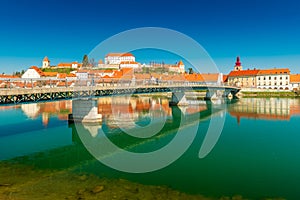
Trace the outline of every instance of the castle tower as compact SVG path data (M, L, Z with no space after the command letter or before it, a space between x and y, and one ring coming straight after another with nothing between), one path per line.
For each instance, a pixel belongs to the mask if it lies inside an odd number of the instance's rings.
M50 61L47 56L43 59L42 64L42 68L46 68L50 67Z
M182 61L181 59L178 64L179 69L179 73L184 73L185 71L185 66L183 62Z
M238 56L236 60L235 66L234 67L234 71L241 71L242 69L241 62L240 61L240 57Z

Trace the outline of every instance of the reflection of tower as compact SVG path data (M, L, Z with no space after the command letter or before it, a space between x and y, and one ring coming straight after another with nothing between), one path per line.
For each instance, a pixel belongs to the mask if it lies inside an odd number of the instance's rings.
M42 114L42 121L44 126L47 126L49 122L49 117L48 113L44 112Z
M240 116L238 114L237 118L237 122L239 126L240 124Z
M234 71L241 71L242 69L241 62L240 61L240 57L238 56L236 60L235 66L234 67Z

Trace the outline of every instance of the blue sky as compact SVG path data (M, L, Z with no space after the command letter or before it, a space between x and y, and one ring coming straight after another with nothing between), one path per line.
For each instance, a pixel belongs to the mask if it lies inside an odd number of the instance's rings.
M84 54L88 53L103 40L118 33L129 29L141 27L162 27L172 29L183 33L193 38L203 46L213 59L222 72L227 73L232 69L236 56L240 55L244 68L289 67L293 73L300 73L300 2L288 0L260 0L187 0L183 1L141 0L124 1L116 0L111 1L105 0L89 0L85 1L67 0L62 1L56 0L2 0L0 8L0 72L10 73L16 70L26 69L32 65L41 65L41 60L46 54L54 65L60 62L81 61Z

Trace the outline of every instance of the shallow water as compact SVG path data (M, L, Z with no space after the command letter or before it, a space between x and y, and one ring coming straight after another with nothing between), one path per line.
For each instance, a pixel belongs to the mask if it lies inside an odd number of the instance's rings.
M274 198L299 199L298 186L300 182L300 150L299 141L300 99L278 98L261 99L257 98L247 98L236 101L222 102L209 102L199 101L197 105L182 108L174 107L169 107L167 99L143 97L138 98L115 97L97 99L97 107L98 113L102 114L102 122L95 125L88 124L68 123L68 114L72 113L72 101L60 101L54 102L0 107L0 164L1 168L0 197L15 199L38 199L45 194L57 199L65 198L76 199L83 197L91 199L100 197L110 199L114 197L118 199L154 199L195 198L195 199L228 197L253 199ZM96 157L102 162L106 159L117 157L118 153L104 148L103 136L107 136L117 146L130 152L141 153L152 152L160 149L174 141L180 130L183 135L182 144L191 139L192 143L179 159L164 168L149 173L131 173L121 172L105 165L95 159L93 150L85 147L89 145L95 145L99 153ZM153 121L153 126L144 133L149 132L164 122L162 126L156 134L146 139L130 136L125 133L133 133L137 126L141 128L149 126ZM104 186L103 192L92 193L96 186ZM208 128L215 119L218 123L213 125L212 133L208 133ZM178 146L174 151L167 154L171 157L182 147ZM138 169L145 166L141 163L137 163L134 167ZM157 158L155 162L163 162L166 157ZM194 130L197 130L193 139Z

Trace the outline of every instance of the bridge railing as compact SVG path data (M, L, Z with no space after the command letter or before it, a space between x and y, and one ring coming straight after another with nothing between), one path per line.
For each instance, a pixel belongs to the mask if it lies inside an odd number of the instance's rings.
M97 79L86 79L82 80L78 79L77 80L73 79L42 78L34 79L20 79L22 78L16 79L17 78L11 79L6 79L0 78L0 90L19 89L27 89L50 88L73 88L101 86L104 87L120 87L133 86L137 87L142 86L186 86L205 85L209 85L220 86L222 85L215 82L199 82L183 80L161 80L139 79Z

